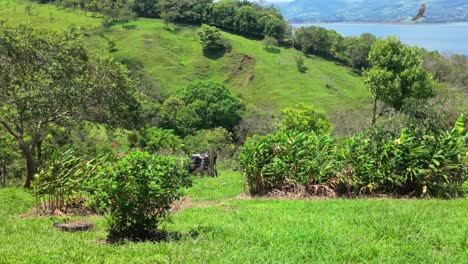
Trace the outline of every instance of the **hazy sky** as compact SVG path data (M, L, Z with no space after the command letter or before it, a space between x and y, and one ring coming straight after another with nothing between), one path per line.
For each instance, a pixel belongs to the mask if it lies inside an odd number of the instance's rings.
M266 0L266 1L271 3L278 2L290 2L294 0ZM214 0L214 2L218 2L220 0ZM256 0L251 0L252 2Z

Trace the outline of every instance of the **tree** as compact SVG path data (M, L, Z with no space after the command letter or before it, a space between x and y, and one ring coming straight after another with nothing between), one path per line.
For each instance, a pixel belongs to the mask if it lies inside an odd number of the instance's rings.
M236 96L232 95L227 87L220 83L209 81L196 81L186 87L181 98L186 104L188 108L193 110L197 117L201 119L199 124L195 129L209 129L217 127L223 127L230 131L240 122L243 109L244 111L244 106L240 99Z
M323 134L327 134L332 133L333 127L326 114L315 109L312 105L299 104L292 107L283 109L282 114L283 116L280 125L280 129L285 130L291 130L301 132L313 132L318 135Z
M100 10L104 16L105 20L105 25L111 25L117 23L122 23L122 27L127 23L135 18L135 13L133 12L134 2L133 0L106 0L102 2Z
M325 56L329 56L330 52L331 43L330 42L329 35L327 30L323 28L315 26L309 27L303 27L296 30L294 42L295 42L295 46L301 50L306 54L310 53Z
M162 13L166 15L163 16L172 18L172 21L181 23L198 24L202 23L205 19L205 13L208 9L209 4L213 1L209 0L166 0L162 2Z
M355 69L367 68L369 64L368 61L368 56L370 49L370 45L367 45L365 41L360 38L356 37L348 37L344 39L343 45L344 47L343 56L343 60L350 66Z
M27 174L24 186L28 188L38 168L38 160L41 156L42 144L47 135L47 131L57 126L70 127L84 120L94 121L117 125L124 123L130 126L138 121L135 117L138 112L139 105L134 96L135 84L128 76L127 70L111 58L90 56L76 29L72 28L67 31L62 32L46 29L35 28L29 25L9 26L1 23L0 28L0 123L18 143L26 162Z
M220 50L225 49L223 36L222 36L220 31L216 27L203 24L199 31L198 30L198 35L204 51L211 51Z
M410 47L403 44L396 37L390 37L384 40L377 40L372 46L369 55L369 62L373 67L365 73L365 81L369 88L372 94L374 102L372 124L375 124L377 117L377 102L380 101L390 106L399 112L405 100L409 98L426 99L435 96L434 84L432 77L423 67L422 55L420 49L416 47Z
M202 117L197 114L193 108L187 106L186 102L179 98L174 96L172 96L167 99L163 102L162 108L160 112L162 123L161 121L161 126L167 129L173 129L177 135L181 136L185 136L194 132L200 125Z
M263 29L260 25L259 20L259 14L253 6L242 6L236 10L234 21L235 28L239 33L251 35L263 35Z
M157 18L160 17L161 9L161 2L163 1L155 0L135 0L133 8L133 12L134 11L140 16L153 18Z

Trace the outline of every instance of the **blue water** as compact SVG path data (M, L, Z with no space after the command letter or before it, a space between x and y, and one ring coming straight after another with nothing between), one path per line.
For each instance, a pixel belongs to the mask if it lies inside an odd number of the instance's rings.
M354 23L312 23L310 24L294 24L293 27L308 26L315 25L334 30L344 36L358 36L363 33L367 32L379 37L384 38L388 36L395 36L399 37L401 41L407 44L422 47L429 51L436 50L444 54L458 53L468 55L468 23L431 24L376 24Z

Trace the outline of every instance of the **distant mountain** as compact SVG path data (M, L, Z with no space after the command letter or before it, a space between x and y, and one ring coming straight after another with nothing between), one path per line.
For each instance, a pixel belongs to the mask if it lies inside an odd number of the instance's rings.
M426 18L419 22L434 23L455 22L468 21L468 0L428 0L424 1L406 0L304 0L295 0L291 2L270 2L280 9L285 18L294 22L396 22L410 21L412 17L416 15L422 3L427 3Z

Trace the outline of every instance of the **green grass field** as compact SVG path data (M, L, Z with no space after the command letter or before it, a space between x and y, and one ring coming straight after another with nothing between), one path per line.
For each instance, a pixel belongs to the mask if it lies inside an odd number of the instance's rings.
M370 96L361 78L352 73L351 69L317 57L307 58L305 64L309 69L307 73L301 73L297 70L295 58L301 53L293 49L280 48L275 52L266 51L261 41L247 39L243 37L227 33L222 34L231 41L234 50L219 58L209 58L203 55L196 33L197 27L181 27L177 30L166 30L162 21L155 19L140 19L127 25L136 26L132 29L125 29L119 24L104 32L100 27L101 19L88 13L86 17L83 11L59 10L53 5L34 5L32 16L25 13L25 4L17 0L1 0L0 5L0 17L10 23L29 22L33 25L63 29L72 24L83 27L92 32L85 40L91 49L101 52L107 52L106 40L96 31L115 41L117 51L112 54L118 58L136 59L143 62L146 72L157 88L163 90L165 94L173 93L193 80L200 79L211 79L225 83L235 91L243 96L244 100L253 105L266 105L277 109L297 103L312 103L318 108L331 112L338 110L346 110L367 107ZM243 63L244 55L254 59Z
M80 233L64 233L53 228L52 224L60 219L52 217L34 217L20 218L19 214L29 211L35 202L32 196L24 190L12 188L0 189L0 263L468 263L468 199L444 200L399 200L385 199L331 200L303 200L249 199L237 198L243 191L241 176L235 172L224 171L219 178L199 178L188 191L183 207L172 216L172 223L165 224L166 229L181 234L179 239L165 242L126 243L122 245L108 245L97 242L106 237L105 218L95 216L89 220L97 224L95 231Z

